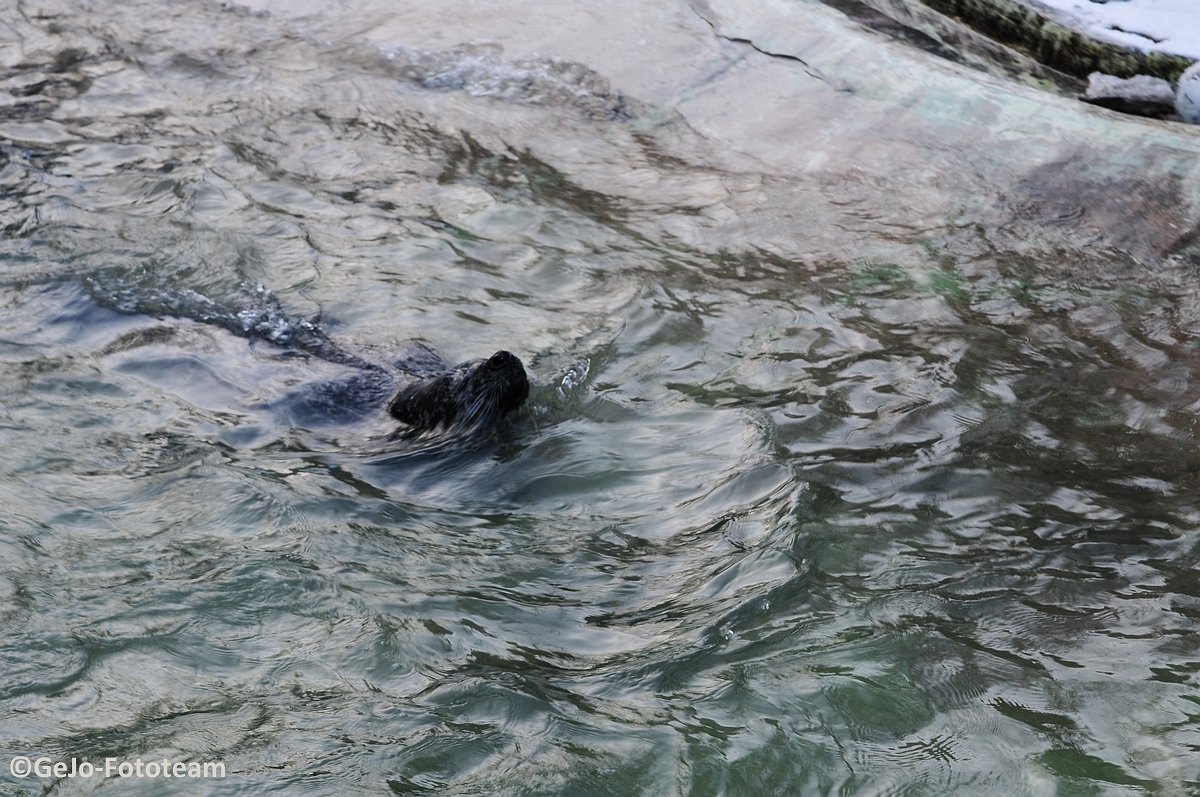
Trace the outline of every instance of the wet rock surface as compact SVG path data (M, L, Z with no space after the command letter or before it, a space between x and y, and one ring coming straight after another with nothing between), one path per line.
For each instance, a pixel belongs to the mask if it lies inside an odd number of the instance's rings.
M1048 13L1016 0L918 0L934 9L960 18L992 38L1019 48L1033 55L1038 61L1063 72L1082 78L1095 71L1122 77L1148 75L1173 81L1191 64L1193 59L1172 53L1144 50L1100 40L1083 31L1071 27Z
M1154 118L1167 118L1175 115L1175 91L1171 84L1163 79L1140 74L1128 79L1093 72L1088 78L1088 87L1080 99L1090 103L1125 113Z
M851 9L869 4L870 14L858 14L864 23L896 38L921 41L925 50L984 71L996 72L1123 113L1154 118L1181 120L1174 96L1176 82L1193 61L1193 57L1172 51L1153 37L1136 35L1115 26L1116 40L1098 35L1081 20L1054 8L1021 0L870 0L847 2L826 1L832 6ZM1142 47L1124 40L1142 41Z

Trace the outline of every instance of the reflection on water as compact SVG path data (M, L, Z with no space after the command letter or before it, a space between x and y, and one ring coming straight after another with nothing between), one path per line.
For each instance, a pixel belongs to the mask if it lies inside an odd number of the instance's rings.
M368 4L344 15L197 3L79 10L47 0L5 22L0 171L3 389L0 738L8 754L225 761L226 780L170 784L172 793L537 794L1185 794L1196 788L1197 552L1196 295L1193 275L1176 261L1137 260L1164 239L1144 230L1103 246L1083 214L1060 213L1065 166L1023 196L960 191L973 167L1026 184L1032 177L978 153L901 137L939 114L930 98L888 137L845 129L862 158L819 162L811 137L808 170L782 176L752 151L724 152L698 122L719 82L803 68L742 50L684 7L670 13L663 48L694 38L713 58L671 106L647 74L642 98L587 66L486 44L413 47L396 19ZM281 423L272 403L311 383L353 375L355 363L323 356L324 337L369 362L387 362L416 338L456 361L511 348L536 379L527 409L497 433L426 448L394 448L385 417L309 429ZM162 782L0 777L10 792L164 794ZM1038 101L1026 90L981 83L980 129ZM940 189L905 200L903 183L955 172ZM853 54L875 35L847 25L835 32ZM842 91L847 108L873 114L879 97ZM886 58L930 63L889 43Z

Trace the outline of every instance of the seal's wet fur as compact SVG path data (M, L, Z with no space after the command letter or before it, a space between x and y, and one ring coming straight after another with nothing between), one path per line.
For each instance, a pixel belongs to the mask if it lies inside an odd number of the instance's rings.
M509 352L501 350L485 360L469 361L439 373L432 374L401 389L389 403L387 409L390 415L405 424L409 433L418 434L439 429L488 427L521 406L529 395L529 382L521 360Z
M274 404L289 424L309 428L356 423L386 408L389 417L404 424L390 436L409 439L443 432L454 436L491 428L524 404L531 387L521 359L506 351L499 351L486 360L472 360L452 367L424 344L414 342L388 367L340 353L335 362L357 368L358 372L348 377L309 384L281 398Z

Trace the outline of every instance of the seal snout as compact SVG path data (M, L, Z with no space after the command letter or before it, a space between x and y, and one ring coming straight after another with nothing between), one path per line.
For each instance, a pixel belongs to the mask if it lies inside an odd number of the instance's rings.
M529 395L529 383L523 364L519 358L507 351L499 350L486 361L486 370L499 380L497 384L502 413L517 409Z
M488 368L495 371L507 370L517 368L523 368L521 361L516 356L505 350L500 350L491 356L487 361Z

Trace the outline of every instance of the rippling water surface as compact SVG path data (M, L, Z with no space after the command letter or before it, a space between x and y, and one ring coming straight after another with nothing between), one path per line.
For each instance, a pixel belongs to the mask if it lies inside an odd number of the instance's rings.
M858 151L857 159L818 163L816 139L804 140L805 168L787 174L688 121L712 87L760 66L832 88L819 112L849 118L885 101L806 61L778 59L717 36L704 8L669 11L670 40L637 44L650 64L699 48L693 79L670 100L650 69L636 91L568 57L455 32L471 22L363 4L331 10L202 2L93 4L21 2L0 28L0 381L6 399L0 412L0 750L12 755L225 762L225 779L20 778L0 770L4 794L461 794L465 795L1186 794L1200 788L1200 582L1197 578L1197 292L1188 261L1107 244L1043 183L1019 196L978 177L1017 168L959 143L905 136L915 116L937 117L937 83L921 103L897 104L895 128L831 128L820 146ZM507 347L524 360L536 385L524 411L494 434L427 447L396 446L383 415L355 423L287 424L272 409L279 398L349 370L288 347L287 333L305 320L363 358L383 363L417 339L457 362ZM835 41L980 86L980 126L1053 99L945 64L847 23ZM511 24L554 29L558 7ZM801 4L812 19L841 19L829 9ZM731 107L730 125L766 111Z

